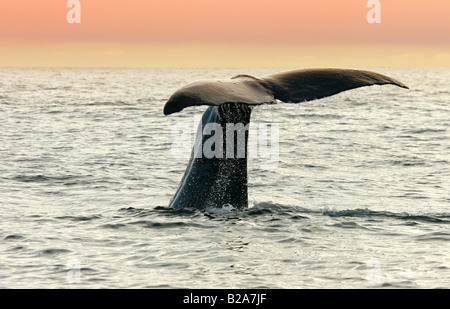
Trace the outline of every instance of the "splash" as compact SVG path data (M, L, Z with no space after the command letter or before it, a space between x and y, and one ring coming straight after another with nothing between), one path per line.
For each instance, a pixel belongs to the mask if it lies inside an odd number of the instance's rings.
M222 207L209 206L204 209L208 212L214 213L217 214L223 214L233 212L231 211L238 209L229 204L228 203L223 205L222 206Z

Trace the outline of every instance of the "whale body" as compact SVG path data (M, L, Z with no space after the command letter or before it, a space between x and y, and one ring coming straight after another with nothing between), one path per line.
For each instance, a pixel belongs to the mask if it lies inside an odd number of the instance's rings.
M178 208L192 208L203 209L209 206L220 207L224 205L230 205L236 208L248 208L247 175L247 155L248 127L252 110L255 106L263 104L275 104L280 101L287 103L299 103L327 97L348 90L366 86L390 84L408 89L406 85L390 77L370 71L346 69L302 69L279 73L259 78L247 75L238 75L228 80L206 81L199 81L188 84L173 93L165 105L163 110L165 115L176 113L190 106L208 105L199 125L196 142L192 151L190 159L177 191L170 202L169 207ZM213 148L209 136L203 132L211 133L215 132L215 142Z

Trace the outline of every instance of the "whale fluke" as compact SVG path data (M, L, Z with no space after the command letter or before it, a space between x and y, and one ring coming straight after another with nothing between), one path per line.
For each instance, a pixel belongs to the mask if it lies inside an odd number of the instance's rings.
M230 204L236 208L248 208L247 176L247 153L248 131L252 109L255 105L268 104L273 104L279 101L290 103L298 103L326 97L348 90L365 86L390 84L405 88L409 88L399 81L384 75L368 71L345 69L306 69L284 72L259 78L246 75L238 75L229 80L217 81L200 81L189 84L176 91L164 106L164 114L168 115L180 111L189 106L209 105L203 116L198 128L197 139L184 175L176 192L170 203L169 207L178 208L188 207L201 209L210 206L220 207L226 204ZM211 144L208 137L211 133L210 125L215 125L211 131L215 131L214 148L214 156L202 152ZM241 143L227 143L236 139L241 136ZM229 124L235 129L228 131ZM233 156L236 153L245 154ZM217 138L217 131L221 131ZM233 126L237 124L242 126Z
M274 104L277 100L288 103L297 103L327 97L348 90L366 86L391 84L408 89L406 85L390 77L370 71L346 69L301 69L274 74L259 78L247 75L238 75L229 80L207 81L198 81L185 86L175 92L164 106L164 114L168 115L180 111L189 106L207 105L216 106L227 103L243 103L249 105Z
M390 77L374 72L361 70L343 69L303 69L270 75L262 79L266 86L273 94L276 99L288 103L297 103L305 101L309 101L326 97L348 90L366 86L391 84L408 89L406 85Z

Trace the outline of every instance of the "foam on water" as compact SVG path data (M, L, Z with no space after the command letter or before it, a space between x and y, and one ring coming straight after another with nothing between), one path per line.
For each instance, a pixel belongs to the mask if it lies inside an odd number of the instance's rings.
M237 209L230 204L224 204L222 207L208 206L205 210L212 213L217 213L221 214L225 213L229 213L232 211Z

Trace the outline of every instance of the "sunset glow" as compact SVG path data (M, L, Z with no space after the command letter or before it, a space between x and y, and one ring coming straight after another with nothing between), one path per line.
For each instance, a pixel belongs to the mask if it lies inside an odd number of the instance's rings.
M176 67L200 67L204 66L233 67L257 66L274 67L347 66L450 66L450 0L411 1L405 0L381 1L381 24L367 23L366 16L369 11L366 0L349 0L345 1L323 0L310 1L304 0L230 0L226 1L210 0L131 0L125 1L103 0L81 0L81 24L69 24L65 18L70 9L66 8L67 0L2 0L0 4L0 66L65 66Z

